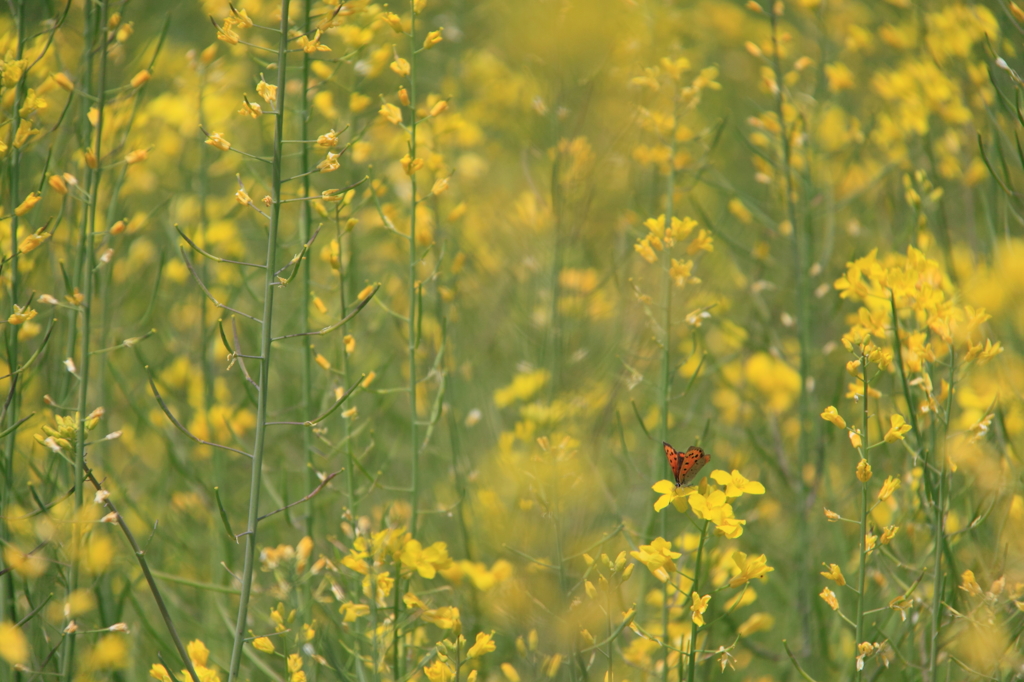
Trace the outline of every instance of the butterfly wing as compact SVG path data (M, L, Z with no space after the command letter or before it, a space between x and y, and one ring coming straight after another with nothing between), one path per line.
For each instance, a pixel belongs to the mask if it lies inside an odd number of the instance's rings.
M692 446L683 454L676 453L679 458L679 467L678 472L674 471L678 485L688 485L691 481L695 479L700 470L710 461L710 456L705 453L702 449L696 446Z
M669 444L666 441L663 445L666 456L674 477L677 486L681 485L680 476L683 464L683 455L677 451Z

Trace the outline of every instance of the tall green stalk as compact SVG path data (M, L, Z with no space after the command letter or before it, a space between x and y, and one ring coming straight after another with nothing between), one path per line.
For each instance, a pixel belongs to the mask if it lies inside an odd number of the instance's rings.
M691 593L699 593L699 585L701 574L701 564L705 542L707 535L707 531L710 521L705 520L701 533L696 559L693 584L691 589ZM687 673L687 678L688 682L694 682L695 678L696 648L696 644L698 629L696 623L692 623L690 635L689 658Z
M946 481L946 452L939 453L933 442L933 453L938 456L938 479L934 505L933 529L934 537L934 555L932 609L932 616L928 660L929 678L930 682L937 682L937 662L942 609L943 582L942 561L945 538L944 522L945 508L944 490ZM951 345L949 358L950 366L949 391L945 423L949 425L955 382L955 355Z
M411 187L410 213L408 294L409 298L408 337L409 386L410 400L410 442L412 459L411 470L411 509L410 530L415 538L417 532L419 504L419 449L417 424L418 420L416 390L417 384L416 361L417 333L417 292L416 275L417 263L416 226L417 190L416 174L413 169L410 173ZM409 95L411 115L409 153L414 164L417 152L417 105L416 60L417 47L416 40L416 13L415 0L409 0L411 20L409 36L410 64L409 80L410 84Z
M308 129L310 111L308 94L309 88L310 56L305 50L302 54L302 71L299 114L300 124L300 168L304 171L309 168ZM301 392L302 415L313 415L312 376L312 366L313 358L311 345L304 340L302 347ZM307 334L310 330L309 314L311 290L311 260L307 257L301 267L302 278L301 311L301 331ZM313 464L312 429L302 428L303 451L306 458L307 490L313 490L318 482ZM311 201L305 200L300 203L300 232L302 245L308 243L311 236ZM306 534L312 537L314 520L314 502L311 498L305 508ZM305 0L303 5L302 32L308 36L311 29L310 13L312 0ZM310 190L310 177L307 173L302 179L302 197L308 197Z
M269 374L272 345L272 325L277 239L280 223L282 172L282 152L287 74L288 28L289 0L281 0L281 13L277 68L276 113L272 165L270 221L265 265L264 302L261 329L260 360L256 430L252 461L245 551L239 604L229 669L228 682L234 682L238 674L244 641L249 599L251 592L256 551L256 535L258 522L262 467L267 423L267 403L269 391Z
M354 527L358 519L358 502L355 491L355 456L352 435L351 421L345 418L343 422L346 456L346 485L348 502L351 521ZM346 264L343 250L344 236L339 226L337 237L338 241L338 260L340 312L343 319L347 316L347 290L349 278L349 269ZM347 352L342 352L342 365L343 379L346 386L350 386L350 361ZM344 336L347 329L347 325L342 325L341 332Z
M13 143L20 121L20 109L26 74L24 72L16 84L9 131L8 148L10 152L9 177L9 207L18 206L21 200L19 187L21 152ZM11 246L11 259L9 263L10 298L12 305L19 303L20 276L18 269L18 237L19 217L12 211L10 216ZM6 510L13 496L14 458L16 431L12 431L6 439L5 450L3 498L0 502L0 517L6 517ZM0 587L0 617L5 617L14 622L18 622L14 590L14 576L10 571L2 576L3 583ZM7 361L9 374L18 368L18 326L7 325ZM10 375L12 397L3 426L6 429L18 421L19 398L18 375ZM24 10L24 0L18 0L17 11L15 16L17 39L15 59L22 59L24 52L25 27ZM8 535L7 523L0 523L0 540L6 540Z
M863 641L863 626L865 607L867 544L868 483L865 479L861 484L861 504L859 524L860 541L858 583L858 590L855 637L855 648ZM868 365L867 356L861 355L861 367L863 386L862 436L860 450L861 457L866 463L868 452L869 392ZM856 676L859 681L862 672L857 665Z
M107 36L105 30L108 14L108 0L100 0L98 27L99 46L100 52L98 85L96 104L98 113L94 131L94 142L91 150L96 160L96 168L89 173L89 202L87 207L83 238L81 242L84 246L81 256L81 281L83 300L80 307L79 363L78 368L79 387L77 411L78 415L75 449L74 512L72 557L68 587L70 593L76 589L79 575L79 557L81 545L81 531L79 515L84 501L85 452L86 434L85 423L88 412L88 394L90 359L90 336L93 299L94 267L94 238L96 230L96 216L102 170L102 138L106 100L107 62ZM68 682L73 676L73 662L75 634L70 632L67 637L62 673L63 681Z

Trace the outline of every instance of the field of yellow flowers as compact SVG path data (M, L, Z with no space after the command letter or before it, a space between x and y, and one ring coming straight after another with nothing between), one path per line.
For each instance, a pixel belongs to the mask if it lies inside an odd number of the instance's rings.
M603 682L1024 680L1024 8L1008 0L377 0L6 0L0 21L0 681Z

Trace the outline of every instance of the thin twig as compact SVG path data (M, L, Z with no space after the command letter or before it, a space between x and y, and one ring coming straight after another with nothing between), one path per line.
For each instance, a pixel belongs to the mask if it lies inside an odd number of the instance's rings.
M133 534L113 503L108 494L103 501L106 507L114 514L119 525L132 547L162 616L177 650L192 678L193 682L200 682L192 662L177 632L162 596L144 555ZM104 489L95 477L91 469L87 465L84 469L86 478L90 481L98 492Z
M149 376L148 379L153 393L160 407L165 414L171 421L177 429L194 441L200 444L216 448L227 450L247 457L252 458L252 455L241 450L228 446L204 440L194 435L179 421L174 416L170 411L159 392L152 376ZM146 366L147 371L150 369Z
M369 302L374 297L381 285L377 283L372 292L359 302L355 308L338 322L334 324L316 331L305 332L289 334L272 338L275 342L285 339L306 336L315 336L324 335L340 327L345 324L358 314Z

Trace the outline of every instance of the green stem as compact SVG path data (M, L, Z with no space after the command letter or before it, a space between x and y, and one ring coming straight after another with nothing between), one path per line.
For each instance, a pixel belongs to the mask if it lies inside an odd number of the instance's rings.
M19 189L21 152L12 142L20 123L20 111L26 73L16 83L9 132L10 165L9 186L9 206L13 208L20 204ZM14 457L17 431L13 429L6 439L4 471L4 491L0 505L0 517L5 517L14 492ZM18 264L18 235L19 217L11 210L11 259L9 264L10 280L10 298L12 305L19 304L20 278ZM14 574L8 571L3 577L3 583L0 587L0 615L5 616L12 622L18 622L14 586ZM8 367L13 372L18 366L18 326L7 325ZM25 27L24 0L19 0L15 19L17 36L16 59L21 59L24 52ZM5 429L17 423L20 391L14 383L16 379L11 377L13 396L7 412L7 419L3 425ZM9 531L6 524L0 524L0 540L7 540Z
M945 469L946 457L944 452L938 462L939 472L934 510L934 562L931 630L930 635L928 665L930 682L937 682L937 667L938 645L941 626L943 583L942 563L944 536L944 505ZM950 353L950 380L949 393L951 398L954 390L955 356L951 346ZM949 422L949 412L947 408L946 422Z
M77 587L79 572L78 568L82 529L78 522L78 515L84 501L84 466L86 435L85 423L88 410L88 392L90 361L90 330L93 300L94 264L94 239L96 215L102 171L102 137L106 99L107 63L107 40L104 28L107 24L108 0L102 0L99 10L99 25L100 57L97 102L98 114L94 134L93 152L98 166L89 173L89 194L91 200L87 207L81 272L83 301L81 305L81 324L79 362L79 390L77 410L77 430L75 448L74 505L76 522L73 531L72 557L69 580L69 591L73 592ZM66 658L63 662L62 678L66 682L72 679L75 633L70 633L67 638Z
M710 522L706 520L702 529L696 559L696 563L694 573L694 578L691 593L699 593L699 586L701 574L701 563L708 527ZM694 682L695 678L696 648L696 644L698 629L696 623L692 623L690 635L689 658L687 677L688 682Z
M409 246L409 271L408 294L409 298L408 337L409 388L410 412L410 440L412 460L411 473L411 512L410 527L412 535L416 536L418 521L419 487L419 447L417 429L417 404L416 391L417 385L416 362L416 330L417 304L416 267L417 263L416 230L417 182L415 172L411 172L410 223ZM415 0L410 0L411 20L409 36L410 56L410 89L409 93L411 115L409 155L415 162L417 151L417 139L416 38L416 15Z
M302 412L307 420L313 415L312 376L312 349L309 343L304 340L302 350ZM303 51L302 70L302 85L300 93L300 140L308 140L309 103L308 98L309 84L310 54ZM301 331L307 334L310 330L309 314L311 290L311 259L307 257L302 265ZM306 457L307 483L307 490L313 490L318 483L313 464L313 434L311 428L302 429L303 451ZM300 231L302 244L307 244L311 236L311 205L309 201L302 201L300 208ZM312 498L306 505L306 534L312 537L314 520L314 502ZM312 0L305 0L303 7L303 33L309 34L311 27L310 13ZM300 168L309 168L308 145L304 143L300 145ZM308 197L310 192L310 175L302 177L303 197Z
M346 483L350 520L354 528L358 518L357 506L358 502L355 492L354 463L354 447L351 435L351 421L344 418L343 423L347 463L346 468ZM347 310L346 289L348 285L348 268L345 263L345 255L343 251L344 237L340 224L340 217L337 217L338 230L337 235L339 252L338 257L339 287L340 313L343 319L348 315ZM350 385L350 364L347 352L342 352L342 370L345 387ZM348 325L342 325L341 331L344 335Z
M281 198L282 144L284 129L288 38L288 13L290 0L281 0L280 37L277 68L277 95L273 152L271 193L272 202L265 267L264 300L261 334L261 345L256 430L252 461L246 541L238 614L235 626L228 682L234 682L238 674L244 641L249 598L251 591L256 551L256 536L259 513L259 502L266 430L270 359L272 347L272 324L276 261L276 249L280 220Z
M863 641L863 626L865 605L866 568L867 552L866 541L867 531L868 497L868 482L864 480L861 484L861 505L859 526L860 540L857 607L855 637L855 648ZM863 406L861 443L860 454L862 459L867 461L868 451L869 395L868 360L866 356L862 354L861 359L861 366L863 386ZM861 680L861 671L856 669L856 678Z

